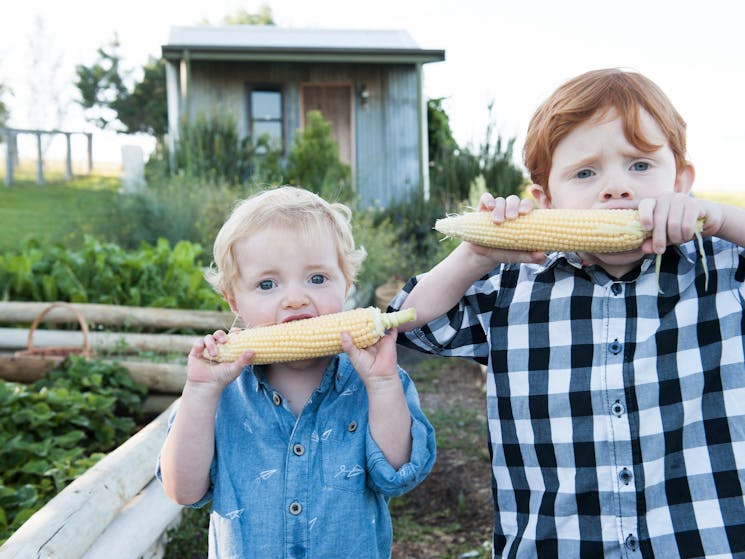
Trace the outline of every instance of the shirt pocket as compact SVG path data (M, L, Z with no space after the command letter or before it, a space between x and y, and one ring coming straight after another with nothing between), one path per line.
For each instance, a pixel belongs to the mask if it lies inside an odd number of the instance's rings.
M366 425L361 424L357 419L350 419L346 422L334 422L327 424L319 435L319 442L323 475L323 482L326 487L353 492L365 492L367 479L365 446L366 436Z

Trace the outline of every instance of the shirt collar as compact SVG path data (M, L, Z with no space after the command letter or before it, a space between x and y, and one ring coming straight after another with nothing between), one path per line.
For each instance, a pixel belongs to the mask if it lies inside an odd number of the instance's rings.
M354 369L345 354L334 355L329 362L325 370L324 375L318 390L325 393L332 383L337 392L342 392L343 388ZM253 390L257 392L262 389L270 391L274 390L266 377L267 365L248 365L247 368L251 373L251 381Z
M697 241L693 240L679 246L675 245L667 246L666 253L674 254L679 259L687 263L679 270L683 273L695 265L698 255L698 246ZM563 262L579 270L587 270L588 268L577 253L573 252L552 252L547 254L547 259L542 266L543 271L551 269ZM650 267L654 267L656 255L647 255L642 261L637 273L633 273L635 278L647 272ZM598 267L590 265L589 269L597 269Z

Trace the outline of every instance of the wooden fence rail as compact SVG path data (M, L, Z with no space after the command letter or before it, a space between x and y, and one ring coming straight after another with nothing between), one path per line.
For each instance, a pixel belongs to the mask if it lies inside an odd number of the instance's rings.
M90 323L117 326L126 326L163 329L188 328L206 332L212 330L229 328L234 318L233 314L229 312L173 309L80 303L70 304ZM45 302L0 302L0 322L8 324L18 322L30 323L50 304ZM69 322L75 318L65 308L53 308L44 317L45 322L54 323Z
M87 149L88 175L92 172L93 165L92 152L92 133L55 130L21 129L20 128L0 128L0 133L3 137L6 146L5 177L6 186L14 185L15 175L15 166L18 158L17 137L21 134L27 134L36 136L37 152L37 183L41 185L45 184L43 151L42 144L42 135L64 135L66 141L65 180L70 180L72 176L72 159L71 138L72 134L80 134L85 136L87 140Z

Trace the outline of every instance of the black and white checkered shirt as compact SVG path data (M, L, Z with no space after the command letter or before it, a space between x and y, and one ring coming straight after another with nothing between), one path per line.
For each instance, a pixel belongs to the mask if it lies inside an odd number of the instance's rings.
M503 265L472 285L455 308L420 329L400 335L399 342L425 352L471 358L488 365L487 404L495 516L493 546L496 557L745 557L745 304L745 250L720 239L706 239L708 290L696 242L669 249L662 258L659 294L655 278L654 257L646 259L641 268L616 281L597 267L584 267L575 254L551 254L545 265ZM390 305L398 310L417 281L413 278Z

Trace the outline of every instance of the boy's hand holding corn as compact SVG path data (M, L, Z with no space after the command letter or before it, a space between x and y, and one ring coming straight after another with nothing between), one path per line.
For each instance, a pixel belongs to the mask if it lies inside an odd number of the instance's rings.
M668 244L679 245L693 239L703 220L701 234L706 237L719 235L723 225L723 213L721 205L696 198L686 194L670 192L656 198L648 198L640 200L638 207L639 217L643 230L651 232L651 237L643 242L642 249L647 254L655 253L662 254Z
M521 199L515 195L511 195L505 198L501 197L496 198L488 192L481 196L477 210L491 212L492 222L499 224L530 213L534 208L533 202L528 199ZM501 263L511 262L542 263L546 257L545 253L536 251L535 252L487 248L468 242L469 249L478 256L487 258L491 261Z

